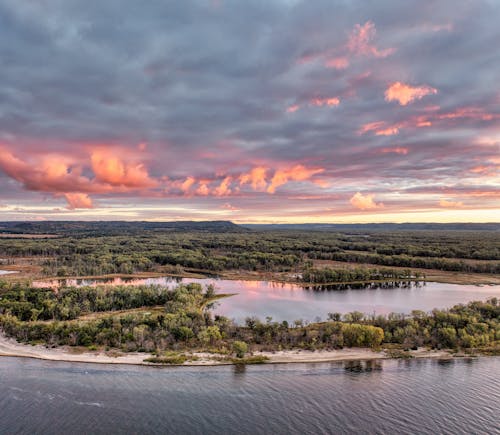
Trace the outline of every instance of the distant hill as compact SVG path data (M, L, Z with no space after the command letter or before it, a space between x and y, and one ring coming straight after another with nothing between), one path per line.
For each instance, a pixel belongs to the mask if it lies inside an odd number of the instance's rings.
M84 237L103 235L120 235L159 232L182 232L191 231L213 233L237 233L253 231L312 231L351 232L356 233L378 231L417 231L421 230L434 231L500 231L500 223L408 223L396 224L392 223L374 224L330 224L326 223L308 224L254 224L238 225L228 221L183 221L161 222L135 221L40 221L26 222L0 222L0 234L17 234L54 235Z
M229 221L175 221L171 222L121 221L39 221L35 222L0 222L0 233L29 234L86 235L114 235L135 234L143 232L161 232L170 231L174 232L189 231L212 232L245 232L250 231Z
M337 231L342 232L353 231L357 232L362 231L405 231L428 230L453 231L500 231L500 223L403 223L399 224L395 223L381 223L359 224L336 224L320 223L308 224L247 224L242 226L254 230L288 230L311 231Z

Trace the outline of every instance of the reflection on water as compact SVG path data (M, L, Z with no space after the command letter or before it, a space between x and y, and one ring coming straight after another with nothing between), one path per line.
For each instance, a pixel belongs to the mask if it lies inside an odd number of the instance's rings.
M214 285L218 293L235 294L234 296L222 299L216 305L216 313L230 317L240 323L250 316L256 316L262 319L269 316L277 321L302 319L312 321L327 318L328 313L343 313L358 311L368 314L409 313L413 310L429 311L435 308L447 308L459 303L466 303L473 300L485 300L492 297L500 297L500 286L488 286L458 285L437 283L411 284L405 283L395 287L391 286L371 284L359 289L331 287L304 287L294 284L263 281L242 281L207 278L202 279L167 277L134 279L123 278L93 279L74 279L34 282L35 286L54 287L58 285L65 286L93 286L105 284L112 285L159 285L172 288L181 283L198 283L204 286L210 284Z
M383 369L383 365L381 360L370 360L368 361L347 361L343 362L344 370L355 373L368 373L374 371L379 371Z
M4 275L18 273L17 271L10 271L4 270L0 270L0 275Z
M431 360L356 362L248 366L244 367L202 367L154 368L65 363L5 358L0 362L0 379L2 390L0 397L0 433L80 434L141 433L156 434L323 434L329 433L382 434L499 434L498 413L500 405L500 358L490 357L471 361L453 360L445 364Z

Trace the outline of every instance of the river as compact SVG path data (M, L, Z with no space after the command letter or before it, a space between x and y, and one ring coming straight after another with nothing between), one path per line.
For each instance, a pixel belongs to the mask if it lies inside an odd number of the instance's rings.
M500 357L447 361L427 360L294 364L235 367L204 367L155 368L48 362L15 358L0 358L0 433L80 434L141 433L184 434L311 434L343 433L370 434L499 434L498 415L500 408Z

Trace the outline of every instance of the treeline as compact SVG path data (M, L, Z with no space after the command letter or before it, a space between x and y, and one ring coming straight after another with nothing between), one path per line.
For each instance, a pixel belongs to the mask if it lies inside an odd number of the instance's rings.
M418 281L425 275L417 271L394 269L361 268L339 269L333 269L326 267L324 268L308 268L300 275L300 281L305 283L318 284L339 283L381 281Z
M401 344L408 349L420 346L430 346L434 348L479 348L499 343L500 337L500 305L497 298L493 298L485 302L472 302L466 305L457 305L449 310L434 310L429 314L419 311L413 311L411 316L393 314L388 316L379 316L365 321L384 330L385 342Z
M367 254L355 252L323 252L319 253L313 253L308 257L312 259L329 260L356 263L361 263L376 264L385 266L408 267L417 268L436 269L446 271L457 271L471 273L483 273L496 274L500 273L500 262L476 262L472 263L461 260L454 260L443 258L410 257L405 255L393 255L393 256L373 254Z

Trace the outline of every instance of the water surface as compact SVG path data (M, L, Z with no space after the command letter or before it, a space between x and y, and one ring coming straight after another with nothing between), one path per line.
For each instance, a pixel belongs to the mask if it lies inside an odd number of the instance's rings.
M0 358L0 433L78 434L83 433L250 434L318 434L341 433L372 434L499 434L498 413L500 405L500 357L446 362L429 360L273 365L238 367L169 368L132 367L50 362L13 358Z
M152 284L173 287L181 283L195 282L204 285L213 284L219 293L234 293L234 296L220 300L215 312L230 317L241 323L247 316L256 316L262 319L269 316L277 321L302 319L312 321L318 318L325 320L329 312L345 313L359 310L367 314L409 313L413 310L429 311L435 308L448 308L459 303L465 303L475 300L485 300L492 297L500 297L500 286L457 285L438 283L413 284L407 287L381 288L374 286L360 289L338 290L333 286L329 289L310 287L305 288L294 284L263 281L243 281L206 278L202 279L163 277L156 278L132 279L117 278L107 279L73 279L58 281L42 281L34 284L50 286L63 285L77 286L88 285L94 286L105 283L112 285L133 284Z

